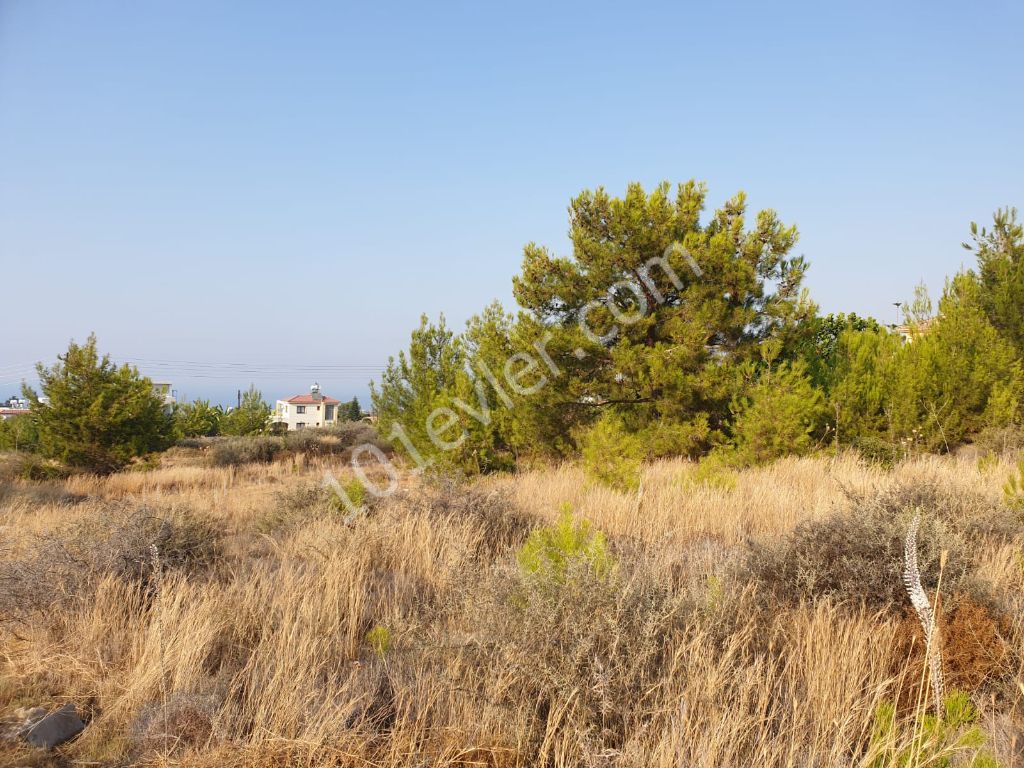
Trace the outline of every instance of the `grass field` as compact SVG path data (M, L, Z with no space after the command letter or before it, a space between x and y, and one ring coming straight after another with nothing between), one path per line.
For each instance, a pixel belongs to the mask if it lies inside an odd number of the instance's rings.
M325 470L347 476L332 459L289 456L268 464L208 467L196 450L175 449L153 470L40 484L7 481L0 494L0 719L22 706L74 704L90 718L83 736L48 755L0 741L0 765L170 764L204 766L338 765L353 766L1024 766L1024 516L1002 492L1013 465L948 457L921 458L886 471L848 456L794 460L740 473L699 474L685 461L647 466L639 494L623 494L593 485L572 465L460 483L409 476L398 493L350 519L320 486ZM943 565L938 628L949 711L940 723L927 713L924 634L901 584L904 535L917 512L923 520L919 543L923 584L932 598ZM566 509L592 530L565 525Z

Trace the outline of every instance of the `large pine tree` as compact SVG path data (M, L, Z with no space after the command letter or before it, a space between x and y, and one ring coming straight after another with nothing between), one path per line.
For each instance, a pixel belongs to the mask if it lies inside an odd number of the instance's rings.
M628 431L642 434L651 454L697 453L705 449L725 425L734 388L733 364L756 359L758 345L772 337L787 345L814 309L800 290L806 266L802 258L789 256L797 240L796 227L783 225L773 211L761 211L748 229L745 196L738 193L704 223L705 186L692 181L679 185L673 197L667 182L648 193L638 184L631 184L623 198L612 197L603 189L586 191L571 201L569 210L572 256L556 257L547 249L533 244L526 246L522 274L514 279L515 297L525 311L517 331L519 347L545 338L544 345L559 373L539 394L524 401L522 418L537 444L572 447L566 436L578 434L607 410L615 411Z
M38 429L39 450L44 455L96 473L108 473L123 467L135 457L166 448L173 441L173 420L166 412L162 399L155 394L150 380L129 365L115 366L107 355L100 357L95 336L91 334L84 346L71 342L67 350L52 367L36 366L43 397L27 386L23 390L31 403L30 414Z

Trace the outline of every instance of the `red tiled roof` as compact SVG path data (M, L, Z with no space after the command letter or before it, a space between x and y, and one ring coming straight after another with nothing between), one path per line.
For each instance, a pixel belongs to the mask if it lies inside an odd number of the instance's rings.
M324 404L337 405L341 402L334 398L327 396L323 396L318 400L314 399L311 394L301 394L284 400L290 404L305 405L313 405Z
M21 415L30 413L29 409L7 408L0 408L0 415Z

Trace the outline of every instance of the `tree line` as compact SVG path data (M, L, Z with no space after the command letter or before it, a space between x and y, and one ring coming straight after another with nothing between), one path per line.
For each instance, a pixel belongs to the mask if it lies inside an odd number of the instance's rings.
M856 449L874 458L892 460L913 451L948 452L971 440L1019 440L1024 388L1024 235L1015 209L1000 209L988 228L971 224L966 248L975 254L976 266L949 278L936 308L922 286L904 307L908 327L903 335L873 319L845 313L823 316L802 285L809 264L793 252L799 232L768 209L749 217L742 192L705 218L706 186L691 180L673 189L665 182L650 192L633 183L620 199L601 189L581 193L568 206L572 256L560 257L534 242L525 246L521 272L513 278L516 312L491 303L457 334L441 317L433 323L424 315L407 348L392 359L371 393L381 432L416 463L449 465L473 472L510 468L525 455L556 458L581 456L597 474L626 483L640 461L667 456L708 457L729 465L755 464L828 446Z
M37 365L40 393L26 385L21 390L30 404L29 413L0 421L0 449L28 451L68 466L102 474L117 471L141 456L164 450L182 438L261 435L272 431L272 408L254 386L243 392L238 407L226 409L207 400L197 400L167 408L163 398L155 393L152 382L131 365L116 365L109 356L98 353L96 336L91 334L83 345L73 341L53 366ZM360 420L362 413L357 398L338 407L341 420Z
M665 182L649 192L633 183L619 199L602 188L583 192L569 203L571 256L558 256L535 242L525 246L521 272L513 278L515 312L492 302L459 332L425 317L370 391L382 434L415 463L479 472L513 468L521 459L581 457L594 474L619 486L634 484L641 461L670 456L704 458L730 466L757 464L826 447L854 449L887 462L917 451L949 452L968 442L1021 447L1024 412L1024 233L1015 209L999 209L988 226L970 225L967 247L976 265L949 278L936 308L922 286L904 307L907 323L904 334L855 313L822 315L802 284L809 264L793 252L799 232L768 209L749 217L742 192L706 216L706 185L691 180L673 189ZM73 342L53 367L38 366L41 394L25 386L31 413L0 423L0 447L30 450L72 466L108 473L184 437L262 434L270 429L271 408L254 387L245 392L239 407L227 410L202 399L167 411L148 378L99 354L94 335L80 346ZM353 420L362 415L356 399L339 409Z

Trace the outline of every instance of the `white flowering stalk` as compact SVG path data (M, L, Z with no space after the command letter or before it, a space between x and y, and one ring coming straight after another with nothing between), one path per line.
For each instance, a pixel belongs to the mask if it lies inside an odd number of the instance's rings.
M916 514L910 524L905 541L905 566L903 575L904 583L913 606L919 618L925 633L927 659L930 669L931 684L937 712L942 713L944 694L941 653L936 632L935 616L927 594L922 586L918 563L917 538L920 522L920 514Z

